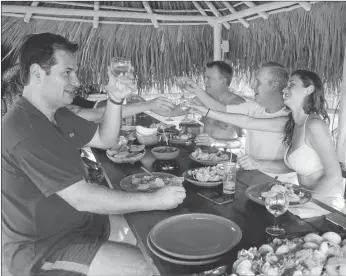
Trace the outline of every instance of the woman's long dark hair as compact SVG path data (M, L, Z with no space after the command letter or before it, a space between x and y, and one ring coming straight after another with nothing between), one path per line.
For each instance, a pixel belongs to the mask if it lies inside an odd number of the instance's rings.
M326 110L326 103L324 95L324 90L322 82L319 76L313 72L306 70L295 70L290 76L298 76L303 83L304 87L309 87L307 86L314 85L314 91L309 95L305 98L303 107L305 114L314 114L319 115L328 125L330 122L330 120ZM294 119L291 111L288 116L289 118L284 128L284 137L283 142L287 147L291 147L293 134L295 125Z

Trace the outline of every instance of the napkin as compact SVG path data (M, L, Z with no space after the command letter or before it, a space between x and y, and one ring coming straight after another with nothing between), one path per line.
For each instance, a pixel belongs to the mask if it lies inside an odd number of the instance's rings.
M310 202L294 207L289 207L289 212L290 212L295 215L302 219L309 218L311 218L326 215L331 213L330 211L326 210L323 208L312 202Z

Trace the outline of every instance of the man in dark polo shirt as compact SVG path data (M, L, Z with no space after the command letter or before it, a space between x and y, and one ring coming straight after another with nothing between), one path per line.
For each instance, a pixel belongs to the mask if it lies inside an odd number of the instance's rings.
M166 187L150 194L130 194L87 183L84 170L79 153L79 148L87 146L105 149L111 147L118 138L121 121L122 100L135 90L132 73L117 79L108 69L109 82L107 88L109 98L102 122L98 125L77 116L65 107L73 101L79 82L76 74L77 68L76 52L78 47L63 37L48 33L28 36L21 47L19 56L21 81L24 85L23 93L3 118L2 157L2 211L3 249L5 264L14 276L31 275L142 275L151 274L138 248L130 245L109 241L109 214L120 214L137 211L171 209L181 203L185 197L184 187ZM119 90L117 83L121 83L125 90Z

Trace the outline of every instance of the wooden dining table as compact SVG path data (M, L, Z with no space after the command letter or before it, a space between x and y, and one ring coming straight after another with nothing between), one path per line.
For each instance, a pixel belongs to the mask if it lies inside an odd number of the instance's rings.
M126 214L124 216L137 240L138 246L149 264L150 264L155 275L189 275L198 273L224 265L228 265L227 272L231 272L233 263L237 258L239 250L261 245L267 242L272 238L265 233L265 227L273 225L273 216L266 210L265 206L260 205L252 201L246 196L245 191L249 186L268 183L273 179L267 175L257 170L250 171L238 170L237 175L236 189L233 202L222 205L218 205L205 199L196 193L204 189L222 189L222 184L214 188L207 188L199 187L185 181L183 184L186 190L186 199L176 208L171 210L138 212ZM151 252L147 245L147 237L150 231L156 224L165 219L176 215L193 213L203 213L216 215L231 220L239 226L242 232L242 238L239 244L223 255L219 261L213 264L194 266L172 264L157 257ZM142 172L141 166L151 171L155 158L151 153L148 147L145 157L139 161L133 164L117 164L108 159L104 150L96 149L92 149L95 158L100 163L109 186L115 189L121 189L119 183L124 177L137 173ZM307 233L314 232L321 233L331 231L342 233L344 230L338 226L326 220L324 216L305 219L301 219L288 211L277 219L286 232L285 237L290 237L301 236ZM193 168L203 166L190 159L189 155L193 150L193 146L178 146L180 153L176 160L180 167L176 175L180 176L187 170ZM332 212L339 212L325 205L313 198L313 202Z

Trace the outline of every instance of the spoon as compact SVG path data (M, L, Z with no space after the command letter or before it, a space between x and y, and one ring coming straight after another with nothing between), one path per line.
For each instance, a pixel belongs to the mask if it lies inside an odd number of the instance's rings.
M141 167L142 170L150 175L150 176L155 177L150 171L143 167Z

